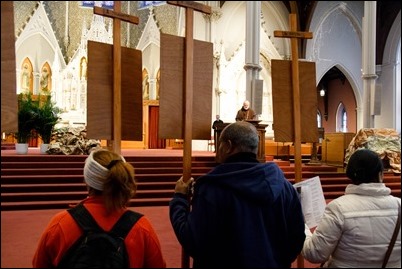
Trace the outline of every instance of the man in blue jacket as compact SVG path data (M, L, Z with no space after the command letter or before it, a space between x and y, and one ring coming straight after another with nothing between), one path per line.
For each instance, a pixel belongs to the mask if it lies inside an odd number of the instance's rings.
M291 263L296 259L302 248L305 238L304 229L305 225L300 202L296 190L286 178L280 168L274 163L261 163L257 161L258 135L256 128L250 123L243 121L239 121L229 125L222 131L217 155L217 159L220 164L205 175L198 178L192 186L193 178L184 182L182 178L177 181L174 195L170 203L170 220L176 235L185 252L193 258L193 268L258 268L291 267ZM193 196L191 202L191 209L188 195L193 186Z

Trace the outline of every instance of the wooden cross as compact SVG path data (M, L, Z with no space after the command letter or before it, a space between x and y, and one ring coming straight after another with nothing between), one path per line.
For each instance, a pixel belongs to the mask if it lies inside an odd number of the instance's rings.
M193 32L194 10L207 14L211 14L211 7L192 1L167 1L168 4L186 8L185 39L184 49L185 53L184 58L184 73L183 108L182 115L184 115L183 128L183 135L184 139L183 148L183 180L188 181L191 176L191 154L192 150L191 146L193 135L193 128L192 123L194 118L193 115L193 97L194 75L194 48L197 44L193 38ZM189 257L182 248L182 268L189 268ZM208 126L209 138L210 136L210 116L209 119ZM211 64L207 69L212 71L212 62ZM211 46L211 53L209 54L212 60L212 43ZM205 81L210 76L204 76ZM199 101L203 101L201 97ZM162 102L162 95L161 97L161 104ZM212 76L211 81L212 83Z
M299 78L299 73L298 50L298 39L312 39L312 32L297 32L297 21L296 14L290 14L289 21L291 31L274 31L274 37L291 38L291 47L292 53L291 57L292 75L293 101L294 123L294 131L295 163L295 183L300 182L302 177L301 160L301 119L300 99ZM300 254L297 260L299 269L304 267L304 262L303 258Z
M109 17L113 19L113 88L113 134L112 147L113 151L119 154L121 153L122 122L121 117L122 117L121 100L121 85L122 81L121 76L122 76L121 59L121 21L124 21L135 24L139 24L139 18L131 15L121 13L121 1L114 1L114 10L105 9L100 7L94 6L94 14Z
M274 31L274 36L276 37L291 38L291 45L292 53L291 57L292 73L293 100L294 124L294 128L295 136L294 134L295 158L295 181L300 183L301 179L301 129L300 125L301 119L300 100L299 77L298 47L298 39L312 39L312 32L297 32L296 14L290 14L290 23L291 31Z
M183 155L183 180L186 181L190 179L191 175L191 153L192 149L191 145L192 139L193 101L193 93L194 55L194 40L193 38L194 10L207 14L211 14L211 7L191 1L167 1L168 4L186 8L185 49L185 75L184 79L185 83L184 88L184 116L184 132Z

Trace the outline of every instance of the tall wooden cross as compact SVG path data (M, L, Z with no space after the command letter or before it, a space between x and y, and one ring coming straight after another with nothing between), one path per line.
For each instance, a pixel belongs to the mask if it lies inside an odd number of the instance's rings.
M213 68L213 43L206 42L193 39L194 10L207 14L211 14L211 7L192 1L167 1L168 4L186 8L185 38L178 37L165 34L161 34L161 84L159 126L159 136L163 138L184 138L183 149L183 180L187 181L191 178L192 148L192 139L210 139ZM189 258L182 248L182 268L189 268Z
M291 38L291 56L292 78L293 97L294 131L295 163L295 182L300 182L302 177L301 160L301 112L300 105L299 72L298 47L298 39L312 39L312 32L297 32L297 19L296 14L290 14L289 21L291 31L274 31L274 37ZM304 262L303 258L300 254L297 261L299 269L304 267Z
M186 8L185 36L184 53L184 86L181 98L183 98L183 111L180 111L180 115L184 115L182 136L184 137L183 150L183 180L186 181L190 179L191 175L191 155L192 149L191 145L193 137L198 136L193 134L193 124L194 118L201 115L194 115L193 111L201 104L205 101L210 102L210 98L203 98L202 94L198 93L197 100L197 104L193 103L194 98L193 94L194 90L197 86L197 77L202 79L202 71L195 73L195 58L199 55L195 55L194 51L196 50L200 51L199 43L195 42L193 38L194 10L207 14L211 14L211 7L192 1L167 1L168 4ZM204 126L203 132L208 131L207 139L210 138L210 116L207 123L201 119L197 122L200 127ZM207 65L206 70L210 70L212 76L212 62L207 61ZM212 44L206 44L208 52L212 49ZM208 106L204 106L204 115L211 115L205 111L207 111ZM161 69L161 76L165 76L164 70ZM161 96L161 111L162 109L163 96ZM206 57L212 61L212 53L209 58L207 54ZM204 76L203 79L208 80L209 76ZM181 119L176 119L176 122L181 122ZM212 79L206 83L212 83ZM204 128L206 127L205 122L208 126L208 129ZM161 83L165 83L164 82L161 77ZM166 92L166 88L161 90ZM206 49L201 49L202 51L206 51ZM172 94L170 90L168 94ZM166 40L163 37L161 39Z
M111 125L113 130L112 135L106 135L112 139L112 150L120 155L121 151L122 129L122 82L125 83L122 79L122 71L127 73L127 70L122 70L122 52L124 52L121 47L121 21L137 24L139 23L139 18L131 15L121 13L121 1L114 1L114 10L110 10L95 6L94 9L94 14L109 17L113 19L113 51L112 55L113 69L112 73L113 75L113 96L112 94L113 104L111 108L112 118ZM99 70L94 71L94 61L93 63L89 57L88 70L88 93L89 91L89 84L94 85L96 84L94 91L98 91L97 96L91 98L100 98L105 93L99 92L99 87L102 87L100 82L102 75L100 74L103 70ZM109 58L106 52L104 56L100 55L100 59ZM98 120L97 125L108 125L103 122ZM91 46L88 43L88 48L89 54ZM139 78L138 84L141 84L141 78ZM95 111L95 113L101 114L101 111ZM102 109L101 105L98 104L98 108ZM142 65L142 62L138 63L135 65ZM93 55L98 56L95 51ZM142 113L141 115L141 126L142 124ZM139 76L135 76L137 81ZM137 54L135 58L139 58ZM142 66L139 67L141 71ZM89 110L88 112L88 119L89 117ZM88 129L88 136L90 133ZM131 74L129 75L133 76L135 75ZM141 104L140 107L142 109Z
M295 181L297 182L301 181L301 112L300 105L299 72L298 49L298 39L312 39L312 32L298 32L297 27L296 14L290 14L290 23L291 31L274 31L274 36L276 37L291 38L291 48L292 52L291 55L292 77L293 99L294 129L295 163Z

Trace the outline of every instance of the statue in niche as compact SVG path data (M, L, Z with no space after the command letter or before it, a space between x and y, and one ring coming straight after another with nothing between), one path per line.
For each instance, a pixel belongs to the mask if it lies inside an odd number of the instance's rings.
M30 91L30 89L31 71L30 71L28 63L24 63L21 78L21 88L23 93L29 93Z
M156 84L156 99L159 100L160 94L160 70L158 70Z
M85 57L84 56L81 60L80 78L86 80L87 78L87 61Z
M143 79L142 88L143 86L143 98L144 100L148 100L149 98L149 89L148 74L146 73Z
M42 69L40 80L40 94L48 94L50 93L49 84L50 77L50 73L47 66L44 66Z

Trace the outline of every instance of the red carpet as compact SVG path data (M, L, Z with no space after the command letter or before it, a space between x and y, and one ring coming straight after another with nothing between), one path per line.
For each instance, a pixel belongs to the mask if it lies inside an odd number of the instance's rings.
M32 268L31 261L41 234L51 217L60 210L30 210L28 211L5 211L1 212L1 268ZM169 220L168 207L142 207L133 209L142 213L150 220L160 239L162 249L168 268L181 268L181 247L176 238L173 231ZM304 261L304 268L318 267L317 265ZM297 268L297 263L294 262L292 268Z
M42 210L1 211L1 268L27 268L31 267L31 261L38 241L42 232L52 216L61 209L48 209ZM167 263L167 268L180 268L182 259L182 249L175 236L170 223L167 206L142 206L140 207L133 207L133 209L142 213L151 221L159 237L163 253ZM183 156L183 150L162 150L122 150L123 156ZM192 156L215 156L214 153L206 151L200 151L196 152L192 152ZM15 150L1 150L1 156L15 155ZM34 155L40 154L38 148L30 148L28 155ZM305 261L302 267L309 268L319 266ZM294 177L293 169L289 167L291 169L284 169L285 174L289 173L290 178ZM305 167L305 173L313 173L312 168ZM291 267L298 268L296 260ZM342 184L342 193L345 185ZM399 197L400 195L400 184L399 186ZM328 180L331 180L332 176Z

